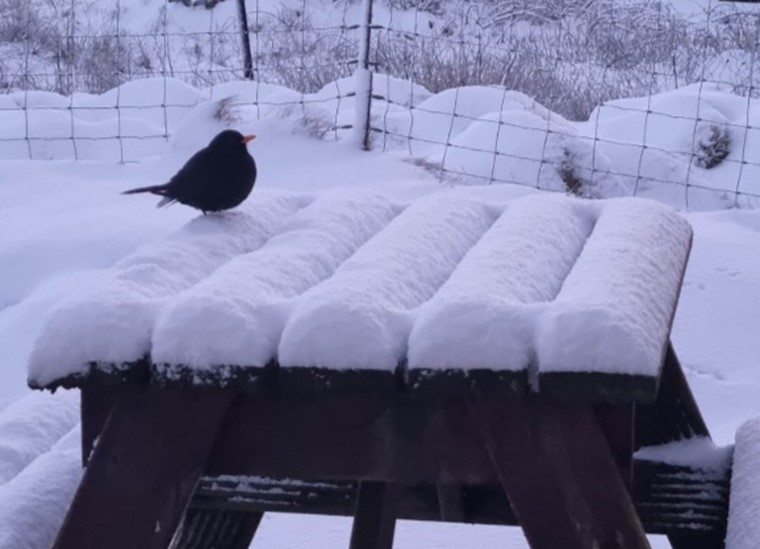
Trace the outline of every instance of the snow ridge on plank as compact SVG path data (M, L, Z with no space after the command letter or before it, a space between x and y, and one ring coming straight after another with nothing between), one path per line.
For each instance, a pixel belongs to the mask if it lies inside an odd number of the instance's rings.
M202 280L237 255L255 250L265 243L282 223L306 204L305 196L280 193L258 193L246 208L221 214L197 217L172 236L142 248L106 271L98 283L66 299L51 312L42 327L31 354L29 364L29 380L32 385L43 386L67 376L85 374L92 362L111 367L138 360L149 353L152 331L159 312L168 299Z
M79 394L73 391L60 391L55 394L31 393L16 401L0 413L0 486L11 480L39 456L49 451L58 440L72 429L79 421Z
M726 549L757 549L760 545L760 483L760 417L746 422L737 430L734 452L730 495L728 524L726 540Z
M437 193L414 202L382 231L363 246L327 280L305 293L298 303L285 327L278 350L281 367L321 367L339 369L368 369L392 371L405 356L409 333L412 327L415 309L427 301L452 273L465 254L486 231L501 211L454 193Z
M326 279L363 244L387 225L401 209L382 196L371 192L351 190L328 193L292 216L264 246L253 252L238 256L215 272L212 276L182 294L162 314L154 331L152 356L154 363L180 365L197 370L223 365L264 366L275 357L281 333L294 299L313 286Z
M410 369L419 368L436 370L463 369L521 370L527 368L532 357L533 319L538 310L557 295L565 278L579 255L593 227L594 216L583 210L581 202L555 196L535 195L513 201L483 237L467 254L449 279L430 301L421 308L409 339L408 363Z
M589 372L657 376L662 359L691 241L691 229L687 221L666 206L648 200L625 198L604 202L601 214L580 256L566 279L558 296L537 320L535 344L540 372Z
M64 518L83 473L81 462L81 428L77 425L66 434L47 452L38 457L14 478L0 486L0 549L38 549L51 547Z

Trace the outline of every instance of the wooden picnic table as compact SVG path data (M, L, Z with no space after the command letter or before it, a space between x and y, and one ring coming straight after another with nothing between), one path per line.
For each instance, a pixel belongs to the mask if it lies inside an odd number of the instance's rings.
M710 472L635 459L638 448L709 435L668 338L692 238L688 226L675 212L639 199L590 204L562 198L529 198L504 206L447 195L419 200L396 211L376 197L345 195L295 205L295 221L241 250L237 245L201 278L176 291L158 320L151 316L152 338L144 356L135 360L98 357L98 341L120 334L100 334L96 342L76 341L104 319L93 302L139 309L139 298L115 300L124 287L105 284L50 320L31 361L30 381L36 388L81 387L84 476L54 546L58 549L200 547L241 548L248 547L264 511L286 511L353 515L352 549L391 548L396 518L519 525L532 548L647 548L646 532L667 534L674 548L723 547L729 471ZM345 254L317 280L282 290L281 277L313 263L329 261L333 248ZM196 243L185 237L170 242L172 253L208 259L207 243L230 238L224 230ZM257 330L275 330L279 347L255 330L240 339L236 326L219 320L241 309ZM114 281L147 280L138 255L115 269ZM44 366L66 343L78 345L51 375ZM82 328L66 324L66 315L79 310L87 318ZM527 223L552 223L552 228L524 237ZM569 261L555 261L575 241ZM427 275L436 281L427 288L419 280ZM142 257L164 257L154 249Z

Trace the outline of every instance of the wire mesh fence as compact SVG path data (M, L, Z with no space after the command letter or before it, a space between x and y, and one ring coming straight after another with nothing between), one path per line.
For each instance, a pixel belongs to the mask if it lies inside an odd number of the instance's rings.
M298 111L320 138L339 139L351 134L373 149L404 152L442 179L462 183L509 183L588 196L636 195L658 197L687 208L747 206L760 204L760 111L757 107L756 51L760 40L760 9L755 5L703 0L684 6L656 0L541 0L181 0L0 0L0 128L0 158L59 158L61 144L67 143L67 158L101 157L106 144L120 161L141 159L174 134L190 111L203 100L219 100L285 115Z

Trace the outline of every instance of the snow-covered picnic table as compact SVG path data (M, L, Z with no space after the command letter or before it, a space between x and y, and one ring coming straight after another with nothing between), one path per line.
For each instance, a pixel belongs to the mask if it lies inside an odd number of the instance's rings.
M453 520L520 522L532 547L648 547L643 529L711 542L725 535L726 470L704 477L679 469L662 471L633 462L638 447L709 436L668 339L691 244L691 229L684 219L666 206L641 199L590 201L538 194L504 203L461 190L447 190L404 204L370 192L337 191L310 196L257 191L241 210L197 218L170 237L134 252L60 305L42 326L30 360L29 381L34 388L82 387L84 476L55 547L167 547L190 501L206 501L212 493L227 513L231 506L243 513L210 534L208 524L224 522L214 509L186 515L178 537L189 545L209 534L220 547L245 547L263 511L277 509L276 498L246 498L228 485L244 485L242 478L274 477L353 482L356 487L352 548L390 548L395 517L429 518L431 510L399 487L423 484L435 488L434 515ZM714 507L688 509L688 498L707 480L725 488L713 492ZM672 499L650 491L651 484L673 485L696 485ZM465 497L465 486L496 486L495 496ZM346 512L345 505L316 498L318 512ZM510 500L475 512L470 504L502 498ZM637 470L645 485L635 502ZM269 496L288 490L276 484Z
M538 194L504 204L490 203L455 192L443 192L403 205L369 192L345 191L315 197L257 192L248 209L195 219L174 236L133 253L56 309L43 327L31 358L29 380L35 387L76 384L91 371L122 372L148 357L156 378L214 385L254 381L268 365L276 363L284 374L303 370L320 371L327 384L356 372L376 372L378 383L391 382L399 369L410 388L421 390L444 379L467 380L509 378L513 390L580 391L595 399L653 400L691 240L689 223L666 206L643 200L584 201Z

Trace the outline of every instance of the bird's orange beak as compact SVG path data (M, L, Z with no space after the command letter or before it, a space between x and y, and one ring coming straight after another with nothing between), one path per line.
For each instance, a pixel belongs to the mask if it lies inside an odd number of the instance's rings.
M246 145L256 137L255 135L250 134L248 135L244 135L242 140L245 145L246 143Z

